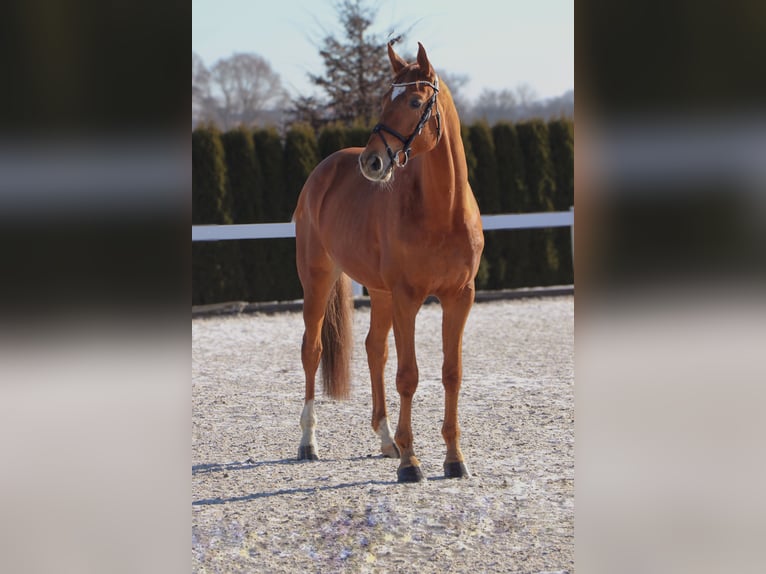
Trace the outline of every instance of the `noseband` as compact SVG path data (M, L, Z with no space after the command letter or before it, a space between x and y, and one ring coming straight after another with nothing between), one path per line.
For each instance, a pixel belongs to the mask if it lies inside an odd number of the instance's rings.
M439 88L439 81L437 76L433 83L423 80L404 83L392 83L392 89L403 88L410 85L424 84L432 88L434 92L432 96L426 104L422 115L416 127L410 135L406 137L386 125L379 123L373 128L372 133L377 134L381 139L386 149L386 151L393 165L400 167L404 167L409 160L413 140L421 133L424 126L430 118L432 113L432 109L436 106L436 119L437 143L440 138L440 134L441 122L439 109L436 105ZM392 150L382 132L386 132L396 138L404 145L397 153ZM403 153L404 161L398 160Z

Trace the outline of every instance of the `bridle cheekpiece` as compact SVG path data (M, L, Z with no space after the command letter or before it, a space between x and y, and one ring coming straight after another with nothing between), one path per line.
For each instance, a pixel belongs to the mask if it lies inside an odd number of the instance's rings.
M437 97L439 90L439 81L437 76L433 83L424 80L402 83L392 83L392 100L408 86L424 84L433 89L433 94L426 104L418 124L410 135L407 137L380 122L373 128L372 133L378 134L384 144L387 153L393 165L402 168L408 163L411 151L411 145L414 139L421 133L423 128L430 118L432 114L432 110L436 105L436 116L437 144L441 135L441 122L440 113L437 104ZM393 136L402 142L403 146L399 151L395 152L392 150L382 132L385 132ZM403 162L399 159L401 155L405 156Z

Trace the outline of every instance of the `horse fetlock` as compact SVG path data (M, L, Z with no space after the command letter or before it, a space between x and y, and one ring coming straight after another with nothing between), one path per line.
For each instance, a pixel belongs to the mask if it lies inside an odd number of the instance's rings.
M394 442L387 444L381 444L381 452L384 457L394 459L399 459L401 455L399 449Z
M377 429L373 426L376 433L380 438L381 444L381 452L385 457L392 458L400 458L400 452L393 439L389 422L387 417L384 417L379 420Z
M399 468L402 468L410 466L420 466L420 462L418 458L414 454L405 452L403 451L400 459L400 463Z

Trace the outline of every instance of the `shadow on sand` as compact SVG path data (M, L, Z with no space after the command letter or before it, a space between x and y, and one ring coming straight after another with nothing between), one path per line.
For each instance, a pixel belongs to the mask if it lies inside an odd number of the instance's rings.
M225 498L220 497L197 500L192 502L193 506L215 505L246 501L277 496L300 494L308 494L331 490L338 490L346 488L375 485L394 485L398 484L396 480L387 481L383 480L368 480L366 481L350 482L312 487L290 488ZM192 466L192 475L220 472L226 472L255 469L261 467L275 465L285 465L316 464L309 461L300 461L296 459L257 461L250 459L228 463L220 463L200 464ZM384 458L382 455L375 456L365 455L342 460L330 459L322 459L322 462L351 462ZM391 474L395 477L395 470Z

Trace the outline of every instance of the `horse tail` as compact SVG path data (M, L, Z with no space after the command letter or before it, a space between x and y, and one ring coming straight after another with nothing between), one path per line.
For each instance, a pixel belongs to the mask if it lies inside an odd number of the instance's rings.
M333 286L326 309L321 333L322 347L321 363L323 388L324 393L331 398L341 400L350 398L350 367L352 344L352 316L353 306L351 284L350 278L342 272Z

